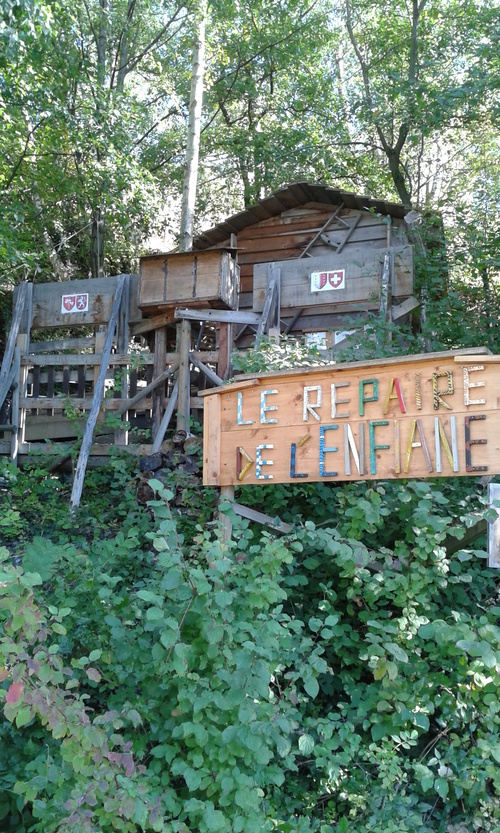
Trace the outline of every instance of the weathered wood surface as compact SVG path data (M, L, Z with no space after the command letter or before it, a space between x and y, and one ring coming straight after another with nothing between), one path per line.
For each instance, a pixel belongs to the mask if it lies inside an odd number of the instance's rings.
M30 354L54 353L60 350L68 351L85 350L85 349L94 350L95 344L95 338L93 335L88 337L78 338L57 339L55 340L39 342L31 342L30 347Z
M14 376L12 404L11 408L12 418L12 424L16 426L16 430L12 432L10 446L10 455L13 463L17 464L19 448L19 439L20 397L21 371L21 347L17 345L14 349L14 357L13 364Z
M154 354L153 379L162 375L166 369L166 356L167 334L166 327L162 327L154 330ZM152 415L152 439L154 441L162 419L163 412L164 384L162 389L155 387L152 398L153 402Z
M174 386L163 415L151 448L151 453L155 453L160 450L164 437L173 415L178 399L179 385L178 380Z
M141 321L132 325L131 328L131 334L134 336L144 334L165 326L175 323L175 318L172 310L153 317L145 318Z
M191 323L187 320L182 320L179 326L179 362L178 385L177 422L177 430L183 430L189 433L190 423L190 357L189 355L191 347Z
M68 327L79 325L86 325L93 326L108 323L111 315L113 300L121 275L112 277L41 284L36 284L33 289L33 329L43 328ZM61 313L62 295L69 295L84 294L89 293L89 312L74 312L67 314ZM131 323L142 320L142 314L137 305L137 275L130 275L130 285L129 318Z
M246 387L238 388L239 383L209 392L205 396L205 433L211 438L205 449L205 485L230 485L264 482L292 482L296 479L335 481L456 476L500 473L500 412L497 404L499 377L498 364L483 361L479 351L468 383L461 367L453 361L457 351L442 354L428 354L388 360L334 365L307 371L261 374L255 379L241 379ZM241 448L253 462L242 479Z
M287 523L282 521L278 518L274 518L266 514L238 503L232 503L232 510L237 514L252 521L269 527L274 530L285 534L290 533L293 529L293 525Z
M244 295L253 289L253 272L255 264L298 258L308 251L314 256L333 251L327 240L339 245L343 243L346 254L353 248L372 248L379 249L387 246L388 217L382 217L371 211L343 208L330 227L329 222L336 207L332 205L322 205L318 203L298 209L293 209L245 228L238 233L238 254L241 277L241 289L244 294L240 299L240 310L250 306ZM390 243L395 246L403 246L409 243L404 220L392 218ZM356 227L349 232L348 228L354 225L357 219Z
M115 330L117 325L121 300L125 283L125 276L120 276L117 282L114 298L104 345L98 378L95 385L92 405L86 424L72 488L71 499L71 506L74 508L79 506L83 485L88 456L91 448L93 434L104 393L105 378L111 352Z
M103 352L92 354L65 354L23 355L21 361L23 365L34 366L75 367L79 365L94 366L100 366L102 360ZM108 366L128 366L135 364L138 366L152 364L154 363L153 355L144 353L132 353L128 354L110 354Z
M190 352L189 356L190 360L194 366L202 372L211 383L217 386L222 385L224 380L202 362L198 360L193 352Z
M17 294L15 301L13 317L0 370L0 408L1 408L12 383L9 379L9 376L14 356L15 349L26 302L28 291L28 283L21 283L17 290Z
M144 309L187 303L201 302L219 304L232 308L237 308L239 279L238 268L230 252L219 250L210 250L202 252L191 252L167 254L142 257L140 261L139 306Z
M247 312L223 310L199 310L180 308L175 308L175 315L176 319L212 322L217 323L241 323L258 325L261 316L253 312Z
M344 305L365 302L371 309L378 309L380 302L381 273L386 249L367 249L357 248L338 254L330 254L323 256L278 262L282 272L281 289L281 310L300 307L320 306L326 304ZM411 295L413 291L413 247L408 246L391 249L394 254L394 278L393 297L403 297ZM312 272L331 271L345 269L345 288L318 292L311 291L310 276ZM253 307L255 311L261 311L264 306L267 287L267 263L254 267L254 296Z

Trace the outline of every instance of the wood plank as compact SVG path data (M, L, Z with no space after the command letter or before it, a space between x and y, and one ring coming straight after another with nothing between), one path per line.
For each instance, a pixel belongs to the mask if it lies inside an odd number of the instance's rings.
M14 311L0 370L0 409L3 405L10 387L10 383L7 387L7 382L12 364L21 322L27 297L28 288L28 283L24 282L19 285L15 297L15 302Z
M94 326L109 323L114 297L117 289L118 283L122 276L112 276L104 278L97 278L89 280L73 280L69 282L59 282L43 284L35 284L33 292L33 329L42 328L68 327L78 325ZM69 294L84 294L89 293L89 312L78 312L66 314L61 313L62 296ZM129 321L134 323L142 320L142 314L137 305L137 275L130 275L130 282Z
M218 337L218 347L219 357L217 365L218 374L223 379L228 379L231 374L231 357L234 344L233 335L234 324L221 322L219 326Z
M216 485L219 479L220 461L220 432L219 428L221 403L219 396L214 396L204 399L204 420L203 443L203 485Z
M170 422L172 418L178 399L179 385L177 380L174 386L166 408L159 426L151 449L151 453L155 453L159 451Z
M189 434L190 422L190 362L189 355L191 347L191 324L189 320L183 319L178 327L180 331L179 336L179 363L178 388L177 423L176 422L177 431L185 430Z
M52 397L44 396L37 397L27 396L20 397L20 406L23 408L33 409L48 408L52 410L64 410L69 401L73 407L86 411L90 410L93 400L92 396L81 397L62 395ZM123 403L119 400L112 398L105 397L102 402L102 409L108 411L119 411Z
M172 308L164 313L150 318L145 318L141 321L136 323L131 326L130 330L132 336L142 335L156 329L170 325L175 323L175 317Z
M87 462L92 442L92 437L99 413L101 403L103 398L106 373L113 342L125 280L123 275L117 281L115 294L102 354L101 364L98 379L95 386L92 406L86 424L74 479L71 497L71 504L72 508L79 506Z
M21 374L21 346L15 346L14 351L12 367L13 373L12 372L13 380L12 384L13 390L11 413L11 419L12 425L16 427L16 430L12 432L10 447L10 454L11 460L16 466L18 461L19 445L20 438L19 434L20 414L20 396Z
M95 335L90 337L76 338L58 339L49 341L37 342L31 342L30 347L30 354L51 353L61 350L75 351L88 349L93 351L95 344Z
M101 363L103 352L92 354L70 354L24 355L21 360L22 366L30 366L75 367L79 365L94 366ZM129 354L111 354L109 360L109 366L128 366L134 363L141 365L153 364L154 360L152 354L140 353L131 353Z
M116 341L117 351L122 354L128 354L130 334L129 320L130 290L130 275L125 275L121 301L119 309L116 331ZM115 398L128 400L128 378L127 365L122 368L115 369ZM115 429L115 443L120 446L128 444L128 431L124 423L120 428ZM125 424L128 419L128 415L127 411L120 411L120 414Z
M294 527L292 525L282 521L278 518L274 518L264 513L256 511L256 510L238 503L232 503L232 508L235 513L254 522L267 526L276 531L286 534L292 532Z
M217 386L222 385L224 380L213 371L195 357L194 353L190 351L189 357L193 365L201 371L211 383Z
M385 249L354 249L350 251L346 250L340 255L331 253L326 256L278 262L282 270L281 295L281 309L308 307L326 303L343 304L369 300L373 300L374 308L378 308L380 293L380 278ZM413 248L409 246L394 248L395 266L395 290L393 294L397 297L411 295L413 291ZM345 288L323 292L311 291L310 276L312 272L332 271L345 269ZM267 264L254 266L254 299L253 308L257 312L263 309L267 284Z
M213 309L207 310L195 310L183 308L175 308L175 315L176 319L203 321L218 323L241 323L258 325L261 316L252 312L245 312Z
M153 379L163 375L166 368L166 355L167 333L166 327L158 328L154 331L154 352ZM153 443L162 420L163 410L164 386L161 391L156 385L153 391L152 435Z

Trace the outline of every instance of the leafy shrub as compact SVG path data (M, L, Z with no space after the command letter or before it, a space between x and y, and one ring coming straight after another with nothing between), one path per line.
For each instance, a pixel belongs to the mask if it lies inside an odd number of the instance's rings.
M485 512L468 486L442 483L351 484L307 490L276 489L278 504L303 519L291 536L276 539L233 516L233 539L225 542L215 521L181 533L168 505L174 496L153 480L158 496L152 507L156 520L127 523L117 534L59 544L52 554L43 537L25 547L25 567L14 566L5 550L0 567L0 674L5 720L0 726L0 811L7 829L37 831L194 831L278 831L447 833L462 830L494 831L500 823L498 796L500 751L498 618L500 611L494 573L483 566L482 553L463 550L449 557L444 544ZM306 518L314 496L314 511L320 526Z

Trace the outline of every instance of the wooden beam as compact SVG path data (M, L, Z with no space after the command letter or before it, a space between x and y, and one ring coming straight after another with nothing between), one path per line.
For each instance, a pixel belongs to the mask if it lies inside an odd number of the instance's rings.
M101 363L103 352L99 352L94 354L67 354L63 355L59 354L35 355L31 354L22 356L21 363L28 366L75 366L82 365L95 366L97 362ZM154 360L153 355L141 353L130 353L128 354L116 354L110 355L109 359L108 366L126 365L130 365L135 362L146 364L153 364ZM97 335L105 336L104 332Z
M225 310L212 309L208 310L197 310L181 308L175 309L175 318L183 320L190 320L220 323L251 324L258 325L261 318L259 313Z
M183 430L189 433L190 419L190 362L191 334L191 325L189 320L183 319L179 325L179 360L178 389L177 426L177 431Z
M92 442L92 437L99 413L104 391L104 384L113 342L114 333L116 328L125 279L123 275L118 280L110 318L103 347L101 363L97 380L95 385L93 403L86 424L76 470L71 497L71 504L73 508L78 507L80 502L87 462Z
M121 417L128 410L134 409L136 405L149 395L156 387L166 380L178 370L178 363L168 368L148 385L137 393L133 398L121 404L117 412Z
M175 317L171 309L169 311L157 316L145 319L132 325L130 331L132 336L141 335L152 331L175 323Z
M22 282L18 289L11 326L7 340L5 351L0 369L0 409L4 402L11 384L7 385L9 375L13 359L18 336L27 296L27 291L28 283Z
M12 417L12 423L16 425L16 430L12 432L10 448L11 461L17 466L17 462L19 447L19 433L20 393L21 357L21 348L17 345L14 350L14 360L13 364L14 378L14 386L11 409Z
M261 319L258 326L255 342L254 349L258 349L258 344L264 333L268 330L274 306L276 302L276 297L278 289L277 277L274 271L273 272L268 284L264 306L262 313ZM274 264L270 264L271 268Z
M166 369L166 352L167 336L166 327L164 326L154 330L154 353L153 378L161 376ZM152 435L153 442L160 425L163 412L163 403L164 393L156 387L153 392Z
M220 323L219 327L218 340L219 359L218 361L217 368L219 376L223 379L228 379L232 373L231 366L231 358L233 347L233 331L234 325L229 323Z
M232 509L237 514L252 521L268 526L274 530L285 534L293 531L293 525L284 522L279 519L273 517L237 503L232 503ZM222 487L221 490L222 493L222 488L229 488L227 487Z
M341 203L332 215L328 219L325 223L319 230L308 244L301 254L299 258L303 258L308 255L309 251L316 242L327 229L332 222L336 219L341 211L344 207L344 203L342 201Z
M116 339L117 351L122 354L127 353L129 348L129 314L130 292L130 274L125 274L122 295L119 311L116 332ZM125 365L122 370L118 370L119 378L119 383L116 387L116 369L115 372L115 398L123 400L128 398L128 369ZM115 430L115 443L120 446L127 445L128 441L128 431L125 424L123 424ZM124 417L124 423L127 421L127 411L121 411L120 415Z
M163 440L176 406L178 397L179 387L178 380L174 386L172 393L169 399L167 407L164 413L153 443L151 449L151 453L156 453L160 450Z
M213 371L196 358L194 353L190 351L189 357L192 364L197 368L205 375L207 379L217 386L222 385L224 380Z
M30 347L30 355L49 352L53 352L60 350L69 350L94 349L95 343L95 336L89 337L61 339L41 342L31 342Z

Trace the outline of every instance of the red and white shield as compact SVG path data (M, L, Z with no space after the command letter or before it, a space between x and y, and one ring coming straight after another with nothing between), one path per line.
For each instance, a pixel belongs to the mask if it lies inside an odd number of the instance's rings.
M321 273L314 273L314 278L315 290L319 290L323 289L326 285L327 281L327 275L326 271Z
M337 270L328 273L328 277L330 286L334 289L343 288L345 277L345 270Z
M88 303L89 297L87 293L85 293L76 295L76 307L78 311L83 312L88 310Z
M76 302L76 295L62 295L62 312L71 312L74 310Z

